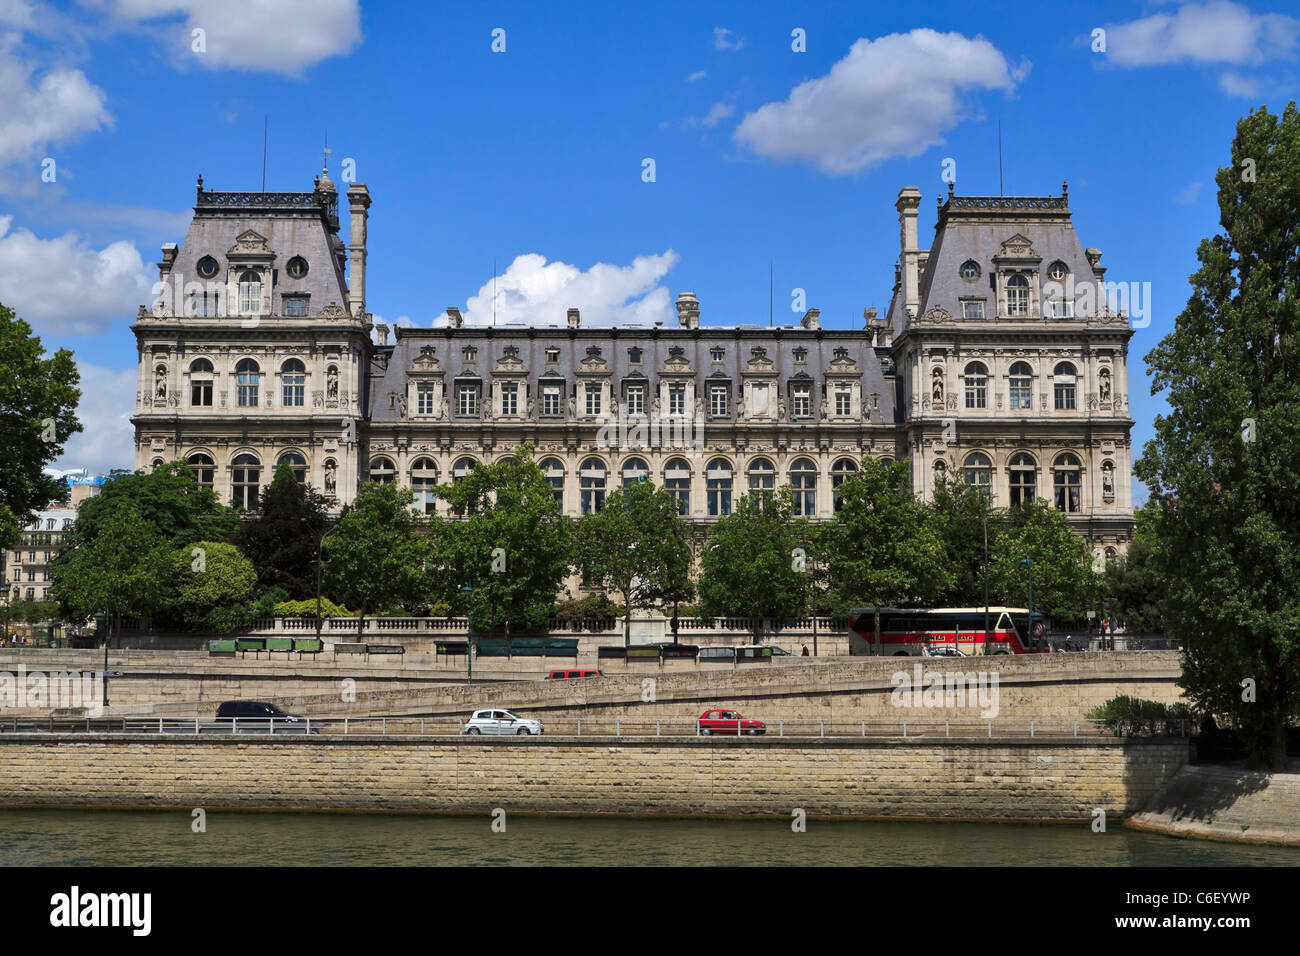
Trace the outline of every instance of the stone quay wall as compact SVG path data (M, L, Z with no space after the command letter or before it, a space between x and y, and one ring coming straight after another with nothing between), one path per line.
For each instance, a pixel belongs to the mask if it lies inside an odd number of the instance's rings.
M617 742L556 737L518 738L251 737L241 736L37 735L0 734L0 798L7 806L402 811L582 813L693 815L771 815L788 819L797 807L810 815L877 819L1085 821L1099 808L1121 817L1140 810L1187 761L1188 742L1174 738L1062 740L1031 739L837 740L623 738Z

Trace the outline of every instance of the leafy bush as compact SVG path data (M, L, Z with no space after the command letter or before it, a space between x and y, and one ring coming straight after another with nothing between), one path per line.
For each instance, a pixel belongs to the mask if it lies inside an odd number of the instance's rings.
M554 616L559 620L567 623L580 622L586 620L602 620L623 618L626 610L624 606L612 601L603 593L593 593L577 599L563 600L557 603Z
M1170 705L1120 694L1086 713L1088 719L1108 722L1119 736L1154 736L1177 730L1180 722L1186 722L1185 726L1188 731L1193 729L1193 715L1189 705L1180 702Z
M276 615L275 609L277 605L289 601L290 597L289 593L282 587L277 586L261 594L254 604L253 611L254 618L268 618Z
M297 601L283 601L274 605L274 616L287 617L316 618L316 599ZM355 617L356 613L338 605L323 596L320 605L322 617Z

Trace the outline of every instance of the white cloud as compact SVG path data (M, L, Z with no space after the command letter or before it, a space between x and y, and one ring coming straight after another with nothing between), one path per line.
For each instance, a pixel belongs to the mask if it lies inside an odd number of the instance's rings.
M738 51L746 45L746 40L735 35L731 30L721 27L716 27L713 29L714 37L714 44L716 49L723 50Z
M62 469L85 467L92 473L106 474L113 468L134 468L133 440L135 436L130 421L135 405L137 386L137 372L134 368L122 371L115 371L83 361L77 362L81 377L80 389L82 393L77 415L83 426L83 431L75 435L66 443L64 453L51 467Z
M722 120L735 114L735 105L719 102L713 105L703 118L691 117L684 122L684 126L691 127L700 126L710 128L717 125Z
M112 14L119 20L145 24L153 28L177 57L207 68L229 68L294 75L326 59L351 52L362 40L359 0L277 0L250 4L247 0L108 0ZM194 52L193 30L204 30L205 52Z
M1161 13L1106 28L1107 51L1106 60L1126 68L1179 62L1253 64L1293 56L1300 41L1300 20L1280 14L1255 14L1240 4L1218 0L1203 4L1187 3L1171 14Z
M1179 193L1174 197L1174 201L1180 205L1190 205L1196 201L1202 188L1203 184L1199 182L1193 182L1183 191Z
M848 174L897 156L913 157L944 141L942 134L978 111L963 98L967 91L989 89L1011 93L1029 70L1028 62L1013 70L1002 54L986 39L919 28L905 34L891 34L875 40L857 39L845 57L833 65L828 75L798 84L785 101L769 103L746 115L733 134L736 141L775 161L809 161L830 175Z
M21 57L18 51L21 38L17 33L0 34L0 145L0 167L22 162L32 162L31 176L33 183L39 182L41 171L38 162L53 144L60 144L111 125L112 118L105 107L106 92L92 84L80 70L58 65L39 71L36 62Z
M599 263L584 271L572 265L556 261L548 263L543 254L520 254L495 281L495 323L520 322L537 327L566 325L568 308L580 308L582 326L607 326L668 321L673 315L668 289L659 282L680 258L671 248L662 254L637 257L628 267ZM466 324L489 325L493 322L493 282L490 278L467 302L463 314ZM433 324L444 327L447 318L443 314Z
M687 78L687 83L694 83L706 77L708 72L704 71L698 71L689 75Z
M1256 96L1258 92L1258 84L1256 80L1231 72L1225 72L1219 78L1219 88L1228 95L1247 98Z
M152 281L133 242L118 241L96 250L73 232L51 239L42 239L25 229L11 229L13 216L0 216L0 299L40 331L61 334L88 334L102 332L113 320L134 316L138 306L152 302Z

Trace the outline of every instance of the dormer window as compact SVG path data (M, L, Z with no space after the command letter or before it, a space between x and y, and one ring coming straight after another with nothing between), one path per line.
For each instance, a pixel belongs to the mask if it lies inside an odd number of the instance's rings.
M968 281L975 281L980 277L981 273L980 266L973 260L967 260L960 268L960 274L962 278Z
M1007 280L1006 289L1008 315L1015 316L1027 316L1029 312L1029 281L1024 275L1013 275Z
M308 266L306 260L299 256L295 256L289 260L286 266L286 272L289 277L295 279L300 279L305 278L308 272Z
M215 278L219 271L219 265L216 259L210 256L204 256L198 262L196 267L199 277L208 280Z
M238 289L239 293L239 312L243 315L253 315L261 312L262 298L262 286L260 274L253 270L246 270L240 276Z
M629 363L634 364L640 364L642 361L642 349L634 347L628 350Z
M849 357L849 349L842 347L838 347L833 350L833 358L836 360L847 360Z
M715 363L722 363L725 359L725 349L720 347L716 347L711 350L711 361Z
M560 356L560 348L548 347L545 351L545 362L553 364L559 362Z
M283 297L284 307L284 315L287 317L304 317L308 315L308 307L309 297L304 295L297 295L291 296L287 295Z
M1063 282L1068 274L1068 269L1063 262L1057 260L1050 265L1047 271L1047 276L1051 281L1058 282Z
M476 361L477 349L473 346L467 345L462 348L462 357L465 362L472 362Z
M799 347L793 350L794 361L798 364L805 364L807 360L807 348Z

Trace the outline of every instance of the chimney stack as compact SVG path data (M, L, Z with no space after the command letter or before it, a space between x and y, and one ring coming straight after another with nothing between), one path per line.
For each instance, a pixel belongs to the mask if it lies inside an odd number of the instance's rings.
M349 288L349 304L353 317L362 317L366 311L366 251L368 210L371 200L367 187L361 183L353 183L346 192L350 208L350 233L349 256L350 265Z
M448 317L448 325L452 328L461 328L463 325L463 317L458 307L452 306L446 308L446 313Z
M567 311L567 324L569 329L577 329L580 324L580 310L576 308L569 308Z
M808 309L799 322L804 329L813 330L820 328L819 319L820 311L817 309Z
M378 338L378 344L382 346L387 345L389 333L389 327L385 322L374 323L374 327Z
M676 301L676 307L678 315L679 327L686 329L695 329L699 327L700 313L700 307L696 295L692 292L683 292L678 294Z
M160 272L160 281L166 280L172 269L178 254L178 247L176 243L169 242L162 245L162 260L157 264Z
M896 208L899 214L900 232L900 252L903 302L906 314L915 315L919 309L919 268L918 217L921 194L917 187L905 187L899 191Z

